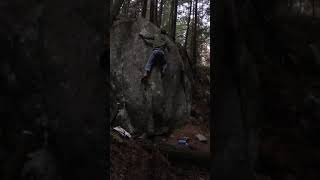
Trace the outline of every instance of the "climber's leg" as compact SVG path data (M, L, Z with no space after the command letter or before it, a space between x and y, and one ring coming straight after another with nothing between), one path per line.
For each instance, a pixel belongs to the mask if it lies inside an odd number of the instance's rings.
M144 81L148 79L151 73L152 68L156 61L156 53L157 52L153 51L148 60L144 68L145 70L144 76L142 77L141 81Z
M167 67L167 63L166 63L162 65L162 68L161 73L165 73Z
M144 68L146 70L144 71L148 71L151 72L152 68L156 61L156 53L158 52L153 51L148 60L147 63Z
M167 67L167 63L163 52L160 54L159 55L159 59L161 67L161 77L163 77L165 73Z

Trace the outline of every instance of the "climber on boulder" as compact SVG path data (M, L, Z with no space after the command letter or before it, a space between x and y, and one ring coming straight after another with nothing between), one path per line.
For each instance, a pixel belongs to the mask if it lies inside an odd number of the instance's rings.
M152 45L153 49L152 53L149 58L144 68L145 70L144 76L142 77L141 81L144 82L148 79L151 73L151 71L155 63L159 62L162 68L161 71L161 77L163 77L167 66L167 63L165 57L165 52L164 54L165 49L168 49L169 50L167 44L168 46L165 35L166 35L166 31L163 29L161 29L160 34L152 35L145 35L141 33L139 33L139 37L140 36L148 43Z

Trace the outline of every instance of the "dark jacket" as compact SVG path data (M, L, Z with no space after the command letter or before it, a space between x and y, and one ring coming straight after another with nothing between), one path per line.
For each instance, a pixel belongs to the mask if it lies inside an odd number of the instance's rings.
M138 34L147 41L153 48L153 49L158 48L164 49L167 48L168 44L168 43L164 34L157 34L153 35L147 34L140 34L142 33Z

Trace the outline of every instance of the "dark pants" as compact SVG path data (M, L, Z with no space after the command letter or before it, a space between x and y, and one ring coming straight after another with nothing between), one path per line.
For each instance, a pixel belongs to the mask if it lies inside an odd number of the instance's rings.
M165 59L164 52L163 50L159 48L155 48L152 53L148 60L146 65L145 66L145 70L150 72L152 69L155 63L159 63L162 67L162 72L164 72L167 66L166 60Z

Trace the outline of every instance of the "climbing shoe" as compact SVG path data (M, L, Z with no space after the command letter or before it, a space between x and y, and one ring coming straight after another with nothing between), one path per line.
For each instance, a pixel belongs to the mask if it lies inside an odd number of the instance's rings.
M161 71L161 78L164 78L165 74L165 73Z
M145 75L141 78L141 82L146 82L148 79L150 75L150 73L151 72L147 71L143 74Z

